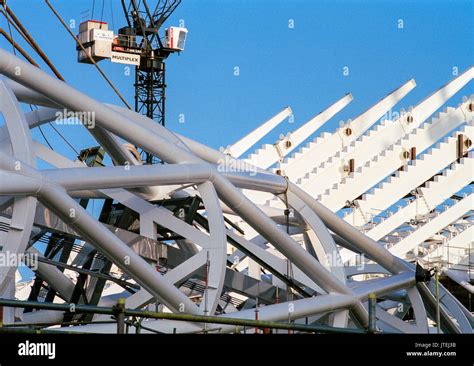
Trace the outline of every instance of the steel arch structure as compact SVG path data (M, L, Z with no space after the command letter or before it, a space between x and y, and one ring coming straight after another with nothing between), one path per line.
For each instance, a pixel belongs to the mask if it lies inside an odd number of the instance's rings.
M377 325L382 332L427 333L435 320L436 306L434 282L416 282L414 265L398 257L315 199L309 190L280 175L258 167L252 159L243 160L215 150L183 136L178 135L137 113L97 101L5 51L0 49L0 109L4 122L0 134L0 191L2 218L8 227L1 253L43 255L34 247L37 228L70 234L80 245L81 253L94 248L109 260L123 279L140 287L136 292L124 291L101 295L100 304L108 304L118 296L126 297L126 307L143 308L152 303L173 312L253 319L257 308L259 320L314 322L349 328L368 328L367 301L369 294L377 294ZM114 167L88 167L79 161L72 161L34 140L31 135L32 129L57 119L57 112L65 109L76 112L92 112L94 126L86 129L111 157ZM77 199L106 199L122 204L138 218L133 231L101 222L78 203ZM441 285L441 328L443 332L472 333L473 315ZM76 283L49 261L41 261L35 272L66 302L71 301ZM34 312L12 313L6 319L11 322L61 324L64 314L58 311L39 310ZM188 222L158 201L184 197L197 197L201 203L196 208L197 215ZM204 325L166 320L147 321L147 327L162 332L202 333ZM14 298L15 267L1 267L1 297ZM122 141L130 143L160 158L165 164L142 166ZM353 273L345 265L340 250L363 254L370 261ZM163 271L156 270L160 258L151 259L139 251L147 246L169 250L168 262ZM63 327L68 331L95 332L115 332L115 325L99 324ZM301 136L312 133L338 110L333 110L300 132ZM254 262L264 269L271 280L249 276ZM235 332L235 325L206 325L206 331ZM263 203L261 197L274 197L284 202L284 207ZM22 112L21 103L33 104L41 108L29 113ZM46 162L51 168L38 170L37 161ZM161 236L160 228L165 228L175 236ZM236 306L229 299L239 298L242 302ZM237 223L249 230L240 233ZM246 151L241 145L233 150ZM194 287L184 285L192 280ZM369 279L367 273L376 274ZM299 136L298 144L305 139Z

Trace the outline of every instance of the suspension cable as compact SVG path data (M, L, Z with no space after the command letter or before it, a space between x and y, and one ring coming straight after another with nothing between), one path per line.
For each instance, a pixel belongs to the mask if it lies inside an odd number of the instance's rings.
M42 129L41 125L38 125L38 128L43 138L47 144L51 149L52 150L54 151L54 149L45 135ZM30 110L32 111L34 110L32 104L29 104Z
M289 236L290 234L290 210L288 202L288 184L289 186L288 178L286 175L285 178L287 181L286 189L284 193L285 209L284 211L286 224L286 231ZM287 258L287 276L290 281L292 281L293 277L293 269L291 261ZM287 286L287 295L289 300L291 301L292 299L292 293L290 287Z
M4 29L0 27L0 33L14 48L14 50L16 49L26 60L32 64L37 67L39 67L38 65L28 54L19 44L14 41L13 37L9 36ZM14 52L16 55L15 50Z
M53 72L59 79L64 80L62 76L42 50L36 43L33 38L25 28L20 21L9 7L4 2L3 5L4 8L13 21L18 26L21 31L20 34L26 39L27 39L32 48L38 53L43 60L50 68Z
M16 55L16 48L14 44L13 43L13 37L11 27L11 23L10 19L7 18L9 17L6 17L7 21L7 23L9 34L11 40L10 42L12 45L13 50L13 54ZM3 32L3 29L2 30ZM8 41L8 38L7 39Z
M12 46L13 48L13 52L16 56L16 50L17 50L32 64L37 67L39 67L37 63L32 59L26 51L17 44L13 38L13 35L10 24L11 24L11 21L6 13L5 13L2 8L2 12L6 18L9 30L9 35L2 29L4 28L0 28L0 34L2 34ZM40 132L43 138L49 147L54 151L54 149L47 138L46 137L41 127L42 126L38 126ZM31 104L28 105L33 112L33 108Z
M0 33L11 43L15 50L16 48L30 63L39 68L39 66L31 57L28 53L17 44L13 38L13 35L10 27L10 36L0 27ZM33 47L34 41L25 29L21 25L18 20L18 24L21 28L20 29L16 28L19 34L23 36L28 43L36 50L36 47ZM55 127L52 123L48 123L55 131L66 143L78 156L79 154L78 152L69 142ZM40 132L43 138L49 147L54 151L54 149L40 126L38 126ZM11 12L6 13L2 8L2 12L6 19L8 24L16 25L9 19L8 15ZM29 104L31 111L33 111L33 105ZM52 67L54 72L54 65L48 65L48 66ZM64 81L61 75L57 76ZM6 5L4 3L2 5Z
M10 17L3 7L0 10L7 20L11 25L24 40L32 47L31 43L30 41L22 31L10 18Z
M52 150L54 151L54 149L46 137L43 131L41 126L38 126L38 128L43 138L47 144L51 149Z
M49 124L53 129L66 143L77 155L78 157L80 154L73 146L60 132L51 122Z
M114 16L113 6L112 1L114 0L109 0L110 2L110 10L111 16L112 30L115 31Z
M101 16L101 20L100 18L101 24L103 21L104 11L105 1L106 0L102 0ZM102 28L102 23L101 26Z

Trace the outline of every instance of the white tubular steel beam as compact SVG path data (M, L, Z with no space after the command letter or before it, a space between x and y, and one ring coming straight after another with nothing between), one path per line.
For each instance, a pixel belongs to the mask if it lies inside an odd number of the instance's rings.
M411 79L394 91L389 94L374 105L347 124L338 128L336 132L324 136L320 136L307 144L301 149L283 161L283 169L286 175L294 182L298 182L298 180L332 156L358 138L363 134L382 116L394 106L412 90L416 85L415 80ZM350 128L350 133L347 132L347 128Z
M266 144L248 156L248 158L244 161L261 168L266 169L270 167L292 151L337 113L350 103L352 100L352 94L347 94L336 102L307 122L284 139L279 141L274 144Z
M459 271L455 270L448 269L444 269L443 272L444 274L457 283L469 292L469 293L474 294L474 285L471 285L469 281L465 279ZM474 233L471 233L471 235L474 235Z
M371 293L381 296L394 292L401 289L410 287L415 285L416 282L414 273L411 271L406 271L396 275L384 278L369 281L360 285L361 286L356 286L353 290L357 297L362 300L366 300Z
M67 191L88 190L95 190L111 188L122 188L126 189L144 186L163 185L172 185L184 183L200 183L209 179L213 173L212 169L208 165L200 164L167 164L165 165L143 166L134 166L98 167L87 168L87 176L83 168L74 168L43 170L42 173L46 179L53 181L65 188Z
M200 183L208 180L212 180L215 170L210 164L172 164L148 166L135 166L97 167L87 168L88 175L84 176L84 168L76 168L45 170L41 171L46 178L56 182L64 187L67 191L96 190L111 188L132 188L152 185L171 185ZM271 192L277 194L286 191L286 182L275 175L247 172L232 172L221 174L239 188L249 188L257 190Z
M354 159L355 169L359 168L376 155L386 149L396 141L419 126L432 114L472 79L474 74L474 69L472 67L465 72L413 108L413 110L401 116L396 121L384 121L374 129L349 145L344 148L299 181L297 183L312 195L319 195L349 175L344 169L351 159Z
M3 77L1 78L11 89L17 98L20 102L42 106L50 108L60 108L61 106L55 103L43 95L22 85L11 79L7 79Z
M375 182L379 182L395 171L409 162L410 156L404 156L404 153L411 154L414 148L417 154L422 152L444 136L450 131L454 129L466 121L471 121L474 117L474 112L468 110L469 101L460 105L457 109L449 108L431 121L426 123L421 127L412 131L382 152L374 157L364 165L360 167L322 194L319 199L325 206L335 211L344 207L347 201L352 201L372 187ZM349 215L345 220L358 226L364 225L366 222L361 220L357 221ZM378 212L382 211L380 207L375 208ZM389 200L386 200L387 207L389 207ZM362 219L362 215L356 216Z
M270 321L281 321L290 319L295 320L320 314L336 312L335 311L353 307L359 301L364 301L367 297L369 293L375 293L378 297L406 286L410 286L414 281L413 273L409 273L405 272L393 277L380 280L366 285L362 285L355 290L357 294L353 297L334 293L293 301L293 312L289 313L287 303L276 304L265 306L259 308L259 320ZM147 323L147 327L169 333L175 331L179 333L190 333L202 331L201 328L189 323L164 321L160 320L152 320ZM101 332L108 333L116 331L115 325L105 324L92 324L79 327L71 327L67 328L68 331ZM224 314L221 317L240 319L254 319L255 315L255 309L249 309L242 311ZM208 330L215 330L219 329L220 333L227 333L234 332L236 327L234 326L218 324L208 324Z
M0 79L0 111L3 118L5 126L8 128L11 146L11 152L15 161L26 161L27 163L35 166L36 162L32 146L32 138L19 103L9 86ZM28 243L30 234L33 224L37 201L35 197L14 197L11 218L10 227L6 235L5 243L1 243L0 251L0 255L4 256L9 254L14 255L20 255L26 250ZM0 268L0 296L2 296L15 286L15 273L18 266L2 265ZM10 184L11 182L1 180L1 186ZM21 165L17 165L16 168L21 168ZM0 160L0 165L4 164Z
M67 301L71 299L75 286L75 284L62 272L58 268L53 265L41 262L36 259L42 257L42 253L33 247L27 248L27 253L31 255L31 259L30 263L37 261L37 266L36 273L53 288L57 291L60 296Z
M388 250L396 256L404 256L409 251L414 249L424 241L460 218L467 212L473 209L473 196L472 194L464 198L442 213L432 219L427 223L419 228L410 235L394 245Z
M23 231L13 241L15 246L32 233L31 225L35 217L34 205L21 204L27 200L43 203L35 218L42 227L50 218L54 223L45 226L84 240L86 251L96 248L120 270L142 287L132 297L115 283L103 293L99 303L110 305L114 295L128 297L127 306L142 308L148 304L157 303L174 312L214 315L220 303L224 317L254 319L255 309L238 310L221 299L222 295L238 293L250 299L260 296L271 303L277 289L287 284L308 298L292 300L293 311L288 312L289 299L259 308L259 319L278 321L290 319L301 322L305 316L335 326L348 327L350 317L355 327L366 328L369 322L365 303L370 292L390 301L377 308L380 329L398 332L428 332L428 311L433 314L433 281L425 284L415 283L415 266L398 256L422 245L424 250L432 250L424 243L427 239L444 234L455 227L461 232L453 243L462 242L455 258L462 260L470 227L467 213L473 209L473 195L466 196L413 232L391 248L386 248L338 216L334 211L369 188L368 177L380 181L403 165L405 169L355 203L360 210L375 210L364 201L377 202L405 199L406 190L416 189L428 208L451 195L459 181L470 183L466 169L472 165L472 142L474 138L473 99L419 129L421 123L455 93L474 77L473 67L393 122L385 120L367 135L359 139L379 117L415 87L411 79L354 120L344 124L333 134L326 133L301 149L290 159L283 159L353 99L350 93L273 145L267 145L245 160L236 159L292 113L288 107L222 152L176 134L138 113L99 102L0 48L0 73L10 78L0 80L0 110L6 123L0 130L0 185L0 204L12 221L9 232ZM97 168L71 161L31 139L29 130L56 119L58 111L94 113L94 124L89 131L113 159L114 166ZM139 235L112 225L103 225L74 199L75 195L90 198L108 198L122 205L139 217ZM440 284L442 331L472 332L473 316ZM349 280L336 243L368 258L384 277L357 282ZM53 267L42 263L37 272L68 302L75 284ZM155 201L169 198L200 198L198 206L193 200L192 209L199 213L194 222L177 216L172 209ZM148 327L163 332L202 332L202 324L164 320L149 321ZM445 134L462 123L468 117L465 127L410 164L398 157L408 149L422 151ZM166 164L145 167L138 160L130 162L130 153L120 139L158 157ZM165 246L149 247L161 240L176 242L176 246L166 248L169 261L164 276L148 260L160 262ZM413 321L407 322L391 313L400 297L413 309ZM205 275L204 291L199 287L200 303L188 298L195 292L182 282ZM66 330L85 332L115 332L114 324L91 324ZM24 320L61 322L62 312L39 312L33 316L25 316ZM266 171L276 163L282 168L295 169L297 185L284 176ZM337 185L321 203L314 199L314 185ZM230 267L229 243L250 257ZM439 187L456 178L443 175L427 183L449 164L457 179L449 189ZM18 100L46 107L25 115L18 107ZM235 332L235 326L207 324L207 331ZM261 266L273 274L273 285L261 282ZM347 180L347 158L355 159L357 172ZM40 159L58 169L38 170L33 166L35 159ZM276 196L284 203L281 209L264 203ZM13 296L7 281L3 281L4 297ZM315 162L322 165L306 175L303 170ZM223 221L226 217L239 226L228 229ZM377 153L381 155L362 168ZM0 233L1 242L10 234ZM289 220L285 208L294 213ZM319 150L331 141L326 152ZM163 234L162 227L174 235ZM30 255L39 254L31 247ZM328 182L321 183L327 173Z
M277 126L292 114L292 111L290 107L286 107L286 108L258 127L235 143L229 146L225 149L225 153L230 155L235 158L238 158L256 143L259 141Z
M137 123L79 92L66 84L55 79L49 75L0 49L0 72L30 88L45 95L59 104L63 105L72 110L92 111L96 112L96 124L105 129L130 142L142 147L147 151L152 153L169 163L199 163L204 162L187 150L178 145L179 139L163 127L149 120L142 121L143 125ZM216 171L212 182L221 200L230 207L260 233L312 279L326 291L347 294L351 294L350 290L327 270L313 257L302 248L298 244L225 178ZM367 325L368 319L367 312L359 302L354 308L354 313L358 322L363 326ZM21 75L17 75L15 67L21 67L22 71ZM148 130L145 125L151 126ZM170 137L171 141L165 137Z
M375 240L379 240L393 231L404 223L409 221L419 215L423 216L474 180L474 154L470 151L468 156L455 163L449 168L443 171L441 175L435 176L434 180L428 182L422 187L418 188L419 196L408 204L382 221L366 233L367 235ZM356 224L345 216L345 220L354 225Z
M95 245L121 269L132 277L158 299L171 309L176 311L184 306L187 312L199 314L200 312L196 305L175 287L162 278L162 276L143 259L105 227L88 214L86 210L73 199L61 188L53 182L42 179L40 173L23 163L19 181L29 180L38 187L35 193L45 205L53 210L66 224L70 226L86 240ZM16 160L1 153L1 169L15 170Z
M392 255L389 251L382 247L375 241L369 238L349 224L340 219L337 215L316 201L306 192L294 184L290 183L288 189L294 193L319 216L329 229L353 244L360 250L367 253L368 255L392 273L397 273L408 270L412 270L412 268L398 258ZM227 155L191 139L182 136L178 136L191 150L191 151L202 159L216 165L221 161L225 161ZM239 164L231 159L230 164Z
M270 321L279 321L288 320L289 315L293 319L298 319L317 314L332 312L343 309L350 308L357 302L357 298L346 295L336 294L329 294L293 301L294 312L288 313L288 303L283 303L270 305L259 308L259 320ZM178 333L189 333L202 332L202 327L191 323L185 322L154 320L147 321L147 328L158 330L161 332L170 333L175 331ZM91 325L77 326L64 328L64 330L71 331L97 333L111 333L116 332L116 325L112 324L89 324ZM255 319L255 308L221 315L221 317L228 317L238 319ZM207 324L208 331L217 330L221 333L230 333L236 331L236 326L219 324ZM147 333L143 329L142 333Z

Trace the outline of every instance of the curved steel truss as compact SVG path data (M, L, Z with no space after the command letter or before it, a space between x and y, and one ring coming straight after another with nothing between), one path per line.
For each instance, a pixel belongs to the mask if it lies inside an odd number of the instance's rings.
M242 140L242 146L233 146L223 153L172 132L137 113L99 102L0 49L0 110L3 122L0 132L0 193L1 219L6 229L2 237L1 254L38 256L36 275L54 295L46 300L110 305L119 297L126 297L126 307L138 309L153 306L180 313L254 319L257 306L259 320L307 322L352 328L366 328L368 324L367 300L370 293L377 296L377 325L382 332L427 332L437 318L434 281L416 282L414 265L396 256L374 239L334 213L340 197L320 196L321 203L313 198L316 193L297 182L298 175L305 180L304 171L283 157L348 103L352 96L347 96L275 147L268 154L243 160L231 156L235 151L243 152L290 113L287 109ZM65 110L86 114L85 129L110 156L114 166L90 167L80 160L72 161L32 139L31 130L57 119L58 113ZM472 332L473 316L441 285L441 329L445 332ZM66 316L60 311L39 310L6 314L6 322L60 324ZM202 332L204 325L155 319L147 322L148 329L164 332ZM118 220L98 218L86 209L83 200L106 201L122 214ZM370 127L368 120L383 112L385 104L351 122L352 129L343 136L353 142ZM1 266L0 271L1 298L15 298L15 266ZM53 241L58 254L67 245L76 249L63 259L39 249L37 243L46 237ZM144 165L133 155L133 145L159 157L165 164ZM65 328L85 332L115 332L115 325L99 323ZM411 81L382 103L393 104L415 85ZM368 259L356 267L347 265L345 250ZM206 331L234 332L236 326L207 324ZM291 180L266 169L281 161ZM37 105L38 109L29 113L22 112L21 103ZM107 286L97 287L99 271L106 280ZM77 278L69 274L75 269L81 273Z

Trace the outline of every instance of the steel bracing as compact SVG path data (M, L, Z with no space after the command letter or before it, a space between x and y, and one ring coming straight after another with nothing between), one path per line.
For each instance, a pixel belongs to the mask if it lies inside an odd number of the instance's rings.
M239 331L228 319L250 319L364 329L369 326L368 299L372 293L377 297L376 318L379 332L426 333L439 326L442 332L473 333L474 316L440 284L440 323L436 324L436 285L433 278L422 282L415 275L415 261L436 266L470 292L473 198L468 186L473 182L472 152L474 99L466 99L456 108L447 108L429 121L430 117L474 77L473 67L418 104L392 119L377 121L415 87L414 79L405 83L357 117L343 124L333 133L325 133L304 145L320 127L352 101L350 93L274 144L268 144L247 156L243 154L293 113L289 106L234 144L217 151L190 138L176 134L142 114L97 101L0 48L0 187L0 254L20 256L34 270L38 285L31 287L16 282L17 265L0 266L0 298L110 306L123 297L127 309L147 309L198 316L216 316L226 320L218 324L162 318L147 321L141 332L188 333L214 332L231 333ZM65 110L88 115L78 121L111 158L112 166L100 166L70 159L33 139L31 131L48 122L59 123L58 113ZM60 331L111 333L117 331L109 313L81 316L50 306L33 311L5 307L4 323L55 325L69 322ZM164 164L143 165L132 146L158 157ZM88 209L89 202L104 203L100 218ZM36 105L39 109L25 113L22 104ZM131 324L128 331L135 333L136 323Z

